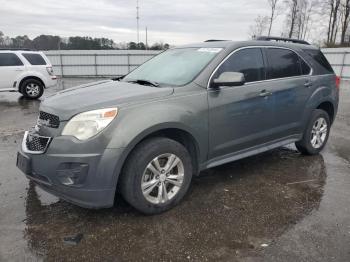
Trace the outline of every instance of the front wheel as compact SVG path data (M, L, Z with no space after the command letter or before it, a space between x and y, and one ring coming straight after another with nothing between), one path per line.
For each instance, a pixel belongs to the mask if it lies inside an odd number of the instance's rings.
M36 99L40 98L43 94L44 90L44 88L43 84L39 81L35 79L28 79L23 82L21 89L21 93L27 98L32 99Z
M122 194L126 201L138 210L145 214L155 214L163 212L175 206L184 196L188 190L192 176L192 163L190 155L183 145L173 140L166 138L159 137L146 140L136 147L128 159L122 174L120 188Z
M303 138L301 141L295 143L296 147L302 154L309 155L314 155L319 153L325 146L328 140L331 125L328 113L323 110L319 109L315 109L312 113L309 123L304 133Z

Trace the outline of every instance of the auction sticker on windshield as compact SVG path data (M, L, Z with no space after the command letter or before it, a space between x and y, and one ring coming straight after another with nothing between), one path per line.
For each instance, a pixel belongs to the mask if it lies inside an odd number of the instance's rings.
M203 52L217 53L219 52L223 49L221 48L201 48L196 51Z

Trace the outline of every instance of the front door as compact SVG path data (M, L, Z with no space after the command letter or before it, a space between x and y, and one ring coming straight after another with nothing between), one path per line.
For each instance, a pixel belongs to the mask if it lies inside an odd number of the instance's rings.
M221 87L216 89L212 88L208 88L209 114L209 159L214 159L247 149L268 142L269 130L272 124L273 109L270 105L271 91L260 81L265 80L266 75L263 56L261 48L245 48L234 52L218 69L214 74L211 80L216 79L222 72L240 72L244 74L246 82L244 85L235 87Z

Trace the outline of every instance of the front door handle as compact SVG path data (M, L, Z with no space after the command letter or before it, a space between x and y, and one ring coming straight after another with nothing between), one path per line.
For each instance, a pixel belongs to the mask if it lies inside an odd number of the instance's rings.
M272 95L272 93L266 90L262 90L259 95L261 97L267 97Z

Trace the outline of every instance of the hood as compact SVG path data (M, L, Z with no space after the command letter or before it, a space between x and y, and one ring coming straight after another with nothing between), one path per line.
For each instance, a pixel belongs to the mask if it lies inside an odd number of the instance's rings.
M157 87L147 86L131 83L109 80L82 85L62 91L46 98L42 103L39 110L58 115L62 121L69 120L72 116L82 112L103 108L114 107L119 107L127 104L141 102L167 96L173 94L173 88L167 87Z

